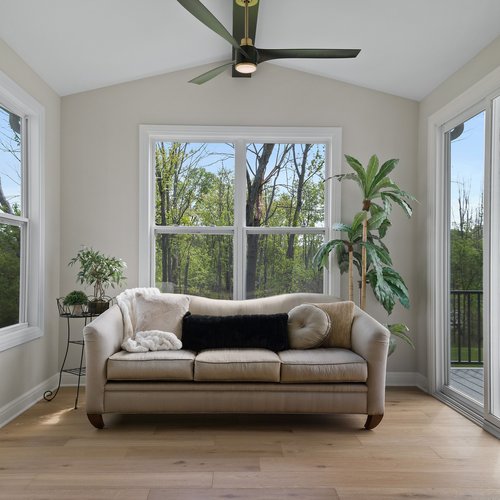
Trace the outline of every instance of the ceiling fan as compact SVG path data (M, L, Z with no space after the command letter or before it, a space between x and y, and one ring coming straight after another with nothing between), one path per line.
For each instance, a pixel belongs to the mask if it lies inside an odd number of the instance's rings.
M233 65L233 76L243 76L250 77L252 73L256 71L258 64L271 60L289 58L355 58L359 53L361 49L262 49L254 46L259 0L234 0L233 13L233 35L231 35L215 16L198 0L177 0L181 5L200 21L213 31L230 43L233 47L233 59L189 81L189 83L202 84L217 76L229 67ZM241 43L237 41L241 34Z

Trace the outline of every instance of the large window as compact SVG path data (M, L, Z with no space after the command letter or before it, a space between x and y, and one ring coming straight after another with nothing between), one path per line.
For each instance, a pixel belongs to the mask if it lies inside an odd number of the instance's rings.
M149 263L141 267L141 284L154 285L164 291L194 294L218 298L251 298L291 292L333 292L332 275L313 268L312 259L319 245L329 236L333 212L339 205L338 194L333 194L332 172L336 166L334 158L340 158L340 129L285 129L264 131L252 128L239 128L228 130L209 128L190 129L142 126L141 130L143 195L141 199L142 227L141 257Z
M0 72L0 351L38 337L42 334L43 310L43 287L41 257L42 213L40 193L41 189L41 169L40 138L43 119L43 108L5 75Z
M17 324L24 321L25 315L22 298L24 288L23 277L25 273L25 264L22 250L25 244L28 222L25 216L23 193L24 165L25 154L23 144L24 130L22 118L13 112L0 105L0 267L1 271L0 276L0 328Z

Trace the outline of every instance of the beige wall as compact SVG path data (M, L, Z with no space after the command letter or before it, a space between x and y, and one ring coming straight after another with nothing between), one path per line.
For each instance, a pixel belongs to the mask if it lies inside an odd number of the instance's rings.
M45 271L46 275L45 296L46 302L44 336L28 343L0 352L0 409L26 393L56 373L58 364L58 343L59 325L55 301L59 291L60 262L59 257L60 225L60 97L44 82L0 39L0 69L40 103L45 107L45 141L44 145L45 185L43 195L46 216L45 227Z
M401 186L417 195L420 202L410 222L397 212L388 241L396 267L406 279L412 298L412 310L406 311L398 306L390 321L404 321L409 325L417 341L417 354L401 344L389 361L389 371L414 372L417 368L426 377L426 296L426 233L427 191L426 160L427 118L499 65L500 37L420 103L270 65L263 65L251 80L235 80L225 75L201 87L186 84L187 80L207 69L201 68L146 79L66 97L61 99L0 39L0 69L44 105L46 113L45 176L46 243L45 248L46 291L45 334L42 338L0 353L0 409L58 372L59 324L53 299L75 288L75 270L65 266L81 244L92 245L108 253L123 257L128 263L128 287L137 285L138 233L138 124L293 126L340 126L343 130L343 152L353 155L365 162L373 152L381 158L398 157L401 161L394 178ZM355 190L346 186L343 192L342 211L346 220L356 207ZM371 299L368 311L383 322L387 321L384 311Z
M417 245L416 252L420 256L416 264L418 274L420 278L417 283L416 294L417 300L415 304L417 312L419 337L421 341L417 349L418 370L425 378L427 374L427 317L428 313L427 306L428 284L426 275L428 262L427 249L427 192L428 188L427 169L427 135L428 131L427 124L429 117L459 96L473 85L495 69L500 66L500 37L499 37L431 93L420 103L419 114L418 176L418 187L417 192L423 208L417 212L416 230L419 237L416 241Z
M141 80L65 97L62 101L61 252L61 294L66 293L75 287L75 270L67 268L65 264L75 253L81 244L91 245L105 252L122 257L128 264L128 287L137 285L138 261L138 124L286 126L341 126L343 130L343 151L366 162L371 154L377 153L381 159L401 158L401 166L394 177L405 189L414 190L417 178L417 151L418 103L389 95L270 65L263 65L251 80L231 79L227 73L202 86L187 84L189 79L209 68L203 67ZM409 222L398 212L389 240L396 265L406 279L412 293L415 289L416 272L412 263L416 238L414 221ZM389 369L395 371L415 371L415 354L406 346L402 344L389 363ZM346 218L360 207L352 199L353 190L345 187L342 210ZM397 309L391 320L407 322L415 331L416 313ZM387 317L378 306L372 303L369 310L383 322Z

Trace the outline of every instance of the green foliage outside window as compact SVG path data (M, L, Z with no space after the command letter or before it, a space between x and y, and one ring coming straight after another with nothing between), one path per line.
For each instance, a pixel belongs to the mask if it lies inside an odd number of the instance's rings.
M194 228L198 226L233 227L235 214L234 147L230 144L200 144L159 142L156 147L155 157L156 210L155 223L157 227L184 226ZM255 228L298 227L322 227L324 223L324 146L308 144L252 144L247 145L247 162L245 199L245 226ZM174 234L157 230L155 274L157 285L164 291L171 291L222 298L233 298L233 234ZM319 292L323 290L322 274L312 266L312 259L323 239L321 234L254 234L247 234L245 273L247 297L256 297L281 293L305 291Z
M19 323L20 268L20 261L21 235L19 227L4 224L0 224L0 324L0 328Z
M20 317L21 254L21 245L22 231L15 218L21 215L21 181L22 177L21 168L21 120L19 116L0 106L0 214L7 214L15 217L8 219L4 219L0 225L0 328L10 326L19 323Z

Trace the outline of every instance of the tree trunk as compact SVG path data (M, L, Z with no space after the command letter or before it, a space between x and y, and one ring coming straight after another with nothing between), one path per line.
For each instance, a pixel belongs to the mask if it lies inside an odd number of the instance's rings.
M161 272L162 292L167 292L168 272L168 258L169 236L171 235L165 234L161 234Z
M189 291L189 274L190 258L189 253L188 253L184 270L183 285L183 293L188 295Z
M1 177L0 180L0 208L2 209L4 213L13 214L12 208L9 202L5 196L3 190L1 182Z
M275 144L263 144L262 152L259 157L254 179L250 182L248 172L247 175L247 193L246 216L246 225L249 227L259 227L262 222L262 197L264 186L264 178L267 166L274 148ZM255 297L256 288L257 254L259 239L259 235L248 235L247 241L246 286L247 298Z
M160 203L159 212L161 226L166 226L166 214L167 210L166 205L166 190L163 181L163 175L165 168L165 149L163 143L159 148L159 155L157 154L156 160L157 166L160 161L162 167L157 169L156 176L158 196ZM161 250L161 292L167 292L168 272L168 262L169 234L161 234L160 246Z
M302 159L300 165L297 162L295 151L295 144L293 147L293 154L295 169L298 175L297 190L297 200L294 211L292 221L292 227L297 227L299 220L303 204L303 194L308 154L313 144L306 144L304 148ZM294 244L296 235L291 233L288 237L288 246L286 256L293 261L295 250Z
M259 239L260 235L256 234L252 234L247 236L247 258L246 281L246 297L251 298L255 297L256 285L257 264L258 250Z
M349 249L349 258L348 279L348 299L349 301L353 301L353 249L351 246Z
M360 306L363 311L366 307L366 279L367 261L366 248L363 244L362 251L362 265L361 288L361 297ZM366 216L363 222L363 227L362 240L365 244L367 240L367 229L368 221Z

